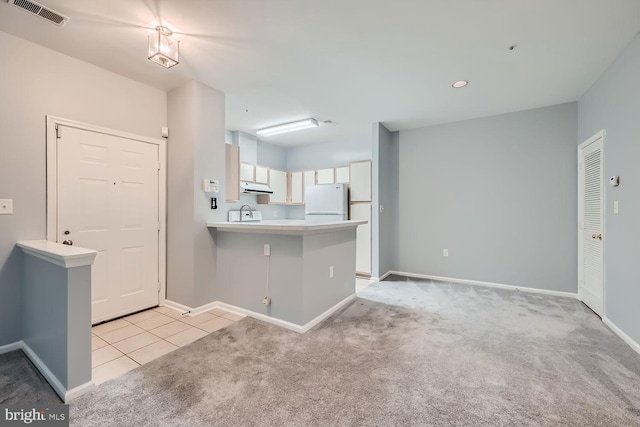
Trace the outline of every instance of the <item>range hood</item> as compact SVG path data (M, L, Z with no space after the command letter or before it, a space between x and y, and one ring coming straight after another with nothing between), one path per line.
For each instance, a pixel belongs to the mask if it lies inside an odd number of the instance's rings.
M244 182L244 181L240 183L240 187L243 193L248 194L273 194L273 191L268 185L249 182Z

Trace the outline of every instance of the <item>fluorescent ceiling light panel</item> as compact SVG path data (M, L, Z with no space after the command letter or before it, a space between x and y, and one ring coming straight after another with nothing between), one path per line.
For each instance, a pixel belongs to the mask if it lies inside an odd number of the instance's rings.
M257 135L264 136L270 136L290 132L311 128L318 127L318 122L312 118L307 119L289 123L277 125L261 129L257 131Z

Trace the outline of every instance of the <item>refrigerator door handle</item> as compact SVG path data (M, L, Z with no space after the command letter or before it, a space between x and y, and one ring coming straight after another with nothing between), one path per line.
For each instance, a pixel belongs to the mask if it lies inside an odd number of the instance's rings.
M343 213L335 211L313 211L309 212L306 212L306 215L343 215Z

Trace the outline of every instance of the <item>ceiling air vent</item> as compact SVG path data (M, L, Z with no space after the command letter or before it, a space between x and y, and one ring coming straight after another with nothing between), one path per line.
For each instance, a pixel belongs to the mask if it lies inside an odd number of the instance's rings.
M46 20L59 26L64 25L69 19L69 18L42 5L36 2L27 0L8 0L8 3L20 8L28 12L36 15Z

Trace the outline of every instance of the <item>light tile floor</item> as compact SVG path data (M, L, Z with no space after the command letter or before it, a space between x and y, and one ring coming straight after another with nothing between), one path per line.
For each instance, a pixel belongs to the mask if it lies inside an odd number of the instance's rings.
M184 316L179 312L166 307L158 307L95 326L92 330L92 374L93 380L96 385L117 377L135 368L233 323L244 317L219 309L215 309L193 317Z

